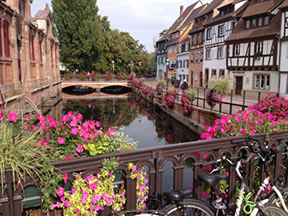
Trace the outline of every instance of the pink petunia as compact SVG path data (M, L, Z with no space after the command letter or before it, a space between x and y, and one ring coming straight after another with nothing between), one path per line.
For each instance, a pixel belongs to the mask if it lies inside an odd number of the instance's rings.
M65 189L60 187L56 192L56 194L60 197L62 197L64 194Z
M72 128L71 131L71 133L75 135L78 134L79 130L76 128Z
M82 145L78 145L76 149L77 152L80 153L84 151L84 147Z
M66 160L72 159L72 157L70 156L66 156L65 159Z
M78 124L78 122L74 120L70 122L70 126L72 127L76 127Z
M61 145L65 143L65 139L61 137L58 138L58 143Z
M18 115L16 113L12 112L8 114L8 120L14 122L17 120Z
M68 179L68 176L66 172L63 176L64 183L66 184Z
M36 126L31 126L30 125L29 130L34 131L36 128Z

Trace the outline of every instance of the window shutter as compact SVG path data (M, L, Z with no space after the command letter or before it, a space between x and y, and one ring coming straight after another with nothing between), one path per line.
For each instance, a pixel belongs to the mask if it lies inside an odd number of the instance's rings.
M42 40L39 40L39 46L40 60L41 64L43 62L42 55Z
M9 26L8 21L5 20L4 23L4 34L5 50L5 55L6 57L10 57L10 53L9 40Z
M226 35L226 22L223 26L223 33L225 37Z

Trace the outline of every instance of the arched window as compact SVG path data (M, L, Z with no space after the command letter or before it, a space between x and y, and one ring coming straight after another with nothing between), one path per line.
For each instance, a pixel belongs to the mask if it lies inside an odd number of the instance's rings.
M31 60L34 61L35 61L35 56L34 41L34 36L32 32L30 34L30 40L31 54Z
M43 61L42 56L42 39L39 39L39 51L40 59L40 63L44 62Z
M53 64L53 43L51 46L51 64Z
M5 51L5 55L6 57L10 57L10 47L9 42L10 44L9 39L9 24L7 20L5 20L4 23L4 35Z

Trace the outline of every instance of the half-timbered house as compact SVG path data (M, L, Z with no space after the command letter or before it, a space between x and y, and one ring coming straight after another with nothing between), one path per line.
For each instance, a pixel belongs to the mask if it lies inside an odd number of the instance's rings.
M190 56L189 61L190 59L189 68L189 79L188 83L195 87L203 87L203 72L202 68L203 68L204 46L204 41L205 37L204 34L205 30L204 25L205 24L212 20L212 18L216 16L219 12L215 9L221 4L222 0L214 0L207 6L206 6L204 10L200 12L198 16L195 19L194 24L192 29L189 33L190 37Z
M216 78L220 77L224 78L228 75L228 71L226 68L226 48L225 41L231 33L236 23L237 23L248 4L248 0L226 0L221 3L217 8L219 14L217 15L204 25L205 29L204 35L205 35L204 49L203 72L204 86L207 87L209 79L212 77Z
M279 55L279 48L278 41L280 29L281 15L279 7L284 0L252 0L244 12L240 20L229 37L225 41L228 47L226 53L227 57L226 60L227 68L233 76L236 82L234 86L236 94L241 94L244 89L248 96L256 96L259 91L265 93L278 93L279 89Z

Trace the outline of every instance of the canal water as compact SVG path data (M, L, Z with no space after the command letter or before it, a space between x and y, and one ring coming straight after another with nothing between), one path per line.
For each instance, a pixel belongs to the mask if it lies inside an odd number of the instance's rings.
M135 93L132 92L124 95L112 95L105 97L95 97L91 98L87 97L63 98L62 114L65 114L70 111L76 112L80 112L85 120L89 120L91 119L99 121L103 130L105 131L111 128L118 130L122 130L124 134L138 141L138 149L163 146L168 145L174 145L178 143L198 140L199 136L191 131L183 125L172 118ZM165 163L163 178L165 182L162 189L163 191L167 191L173 189L173 177L172 162ZM188 160L185 170L185 176L190 176L186 179L184 179L184 186L192 186L192 169Z

